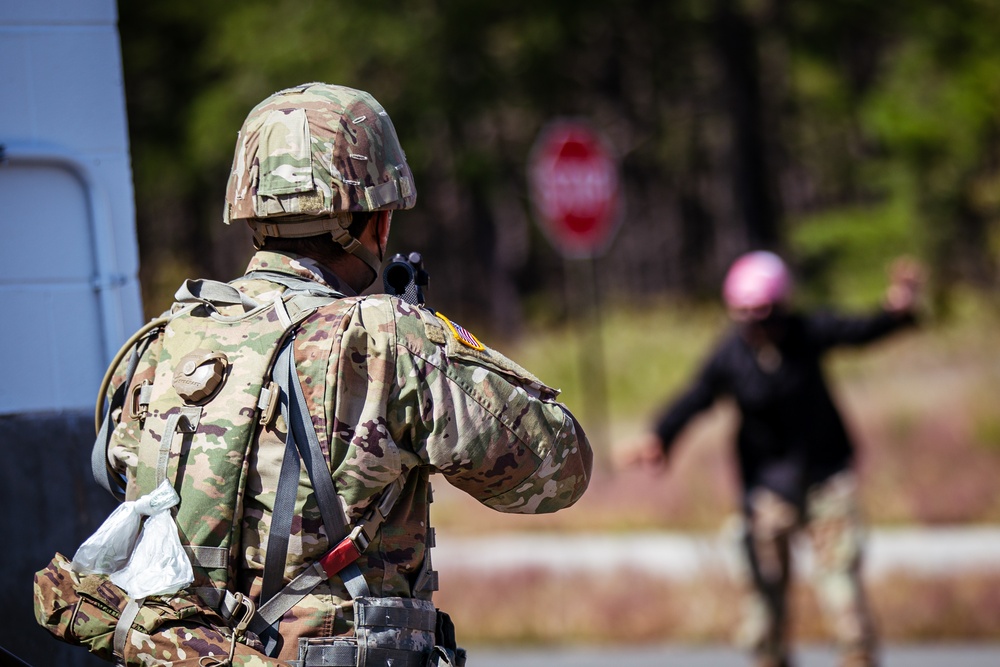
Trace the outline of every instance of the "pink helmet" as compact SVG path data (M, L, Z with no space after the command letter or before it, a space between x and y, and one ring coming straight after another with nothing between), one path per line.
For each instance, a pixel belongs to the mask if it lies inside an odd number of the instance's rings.
M724 281L723 295L726 305L732 309L753 309L760 308L780 302L789 295L791 287L791 278L785 263L774 253L766 251L755 251L740 256L730 268Z

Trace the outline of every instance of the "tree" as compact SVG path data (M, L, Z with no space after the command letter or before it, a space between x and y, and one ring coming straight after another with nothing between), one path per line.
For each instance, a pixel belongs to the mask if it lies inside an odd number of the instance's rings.
M144 279L151 311L165 306L179 278L195 273L224 278L240 270L248 247L244 233L221 228L219 215L237 127L251 107L274 90L316 79L368 89L389 109L413 169L419 193L418 208L395 217L394 246L422 251L432 276L429 297L435 306L497 331L516 332L525 310L561 316L562 264L531 221L524 164L538 131L556 115L584 116L605 131L620 154L627 215L614 245L599 264L604 287L614 298L670 291L683 296L714 294L729 260L752 246L786 247L816 213L904 201L914 218L910 237L927 239L925 250L948 280L988 285L995 279L993 240L998 209L998 10L984 0L888 2L755 0L646 2L442 0L344 5L318 0L227 3L210 0L199 3L121 3L120 12Z

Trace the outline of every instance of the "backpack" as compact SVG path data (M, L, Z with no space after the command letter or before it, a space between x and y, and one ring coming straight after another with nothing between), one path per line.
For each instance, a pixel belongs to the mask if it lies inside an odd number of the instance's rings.
M369 596L367 584L354 562L374 536L402 489L402 478L389 485L363 520L349 529L308 412L295 368L292 345L296 326L321 307L343 296L317 283L274 273L245 276L284 284L288 289L268 302L259 303L228 283L188 280L175 295L177 301L167 314L149 323L126 343L108 374L131 352L124 379L109 401L92 454L92 467L96 480L120 500L132 500L150 492L167 479L182 497L174 515L182 545L193 566L194 582L190 588L205 604L229 617L241 604L233 592L240 560L240 529L251 447L258 431L282 418L288 435L266 555L261 603L248 626L274 649L280 617L322 581L339 574L354 599ZM301 459L310 475L332 549L282 590L282 581ZM110 464L109 447L112 440L133 451L126 479ZM123 612L118 625L128 627L130 613Z

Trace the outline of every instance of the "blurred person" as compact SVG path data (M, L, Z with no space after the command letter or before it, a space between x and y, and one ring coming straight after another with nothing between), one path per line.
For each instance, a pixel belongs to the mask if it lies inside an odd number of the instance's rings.
M866 344L913 324L923 271L915 261L903 258L894 262L883 304L877 312L866 316L846 316L829 312L801 313L791 309L792 278L784 261L773 252L757 251L738 257L727 273L721 293L733 326L709 356L696 378L665 410L652 432L643 436L617 456L621 466L648 466L663 471L672 444L690 420L722 397L733 398L742 417L735 443L742 494L743 533L742 546L750 581L745 619L737 638L751 650L758 667L790 667L787 597L791 574L791 540L797 533L808 535L814 553L816 589L830 627L842 649L842 667L869 667L878 663L876 634L860 576L863 536L854 463L854 447L828 389L821 365L824 353L837 346Z
M95 474L104 486L147 512L156 512L158 489L180 495L171 513L194 581L176 590L140 595L133 575L146 527L124 568L101 572L59 555L36 576L36 617L50 632L118 664L225 665L383 665L412 666L465 664L449 618L432 605L438 576L431 566L430 475L435 472L495 511L528 514L554 512L575 503L589 484L592 448L577 420L556 400L557 392L441 314L388 295L358 296L373 283L385 255L393 210L412 208L417 191L389 116L371 94L342 86L314 82L277 92L253 108L240 130L227 190L224 221L250 224L256 249L245 275L229 283L185 281L173 308L132 338L108 385L109 408L95 450Z

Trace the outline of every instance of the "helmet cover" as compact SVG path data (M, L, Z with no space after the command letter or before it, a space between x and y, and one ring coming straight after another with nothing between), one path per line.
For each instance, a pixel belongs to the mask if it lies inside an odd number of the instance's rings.
M776 254L766 251L755 251L743 255L736 260L729 269L723 285L723 297L727 306L732 309L755 309L775 304L787 298L791 290L791 278L785 263Z
M266 227L271 235L283 235L276 227L314 217L336 217L342 219L341 226L349 224L349 213L411 208L417 198L411 172L389 116L378 102L366 92L342 86L322 83L309 83L277 92L258 104L248 115L240 131L227 188L224 221L273 218Z

